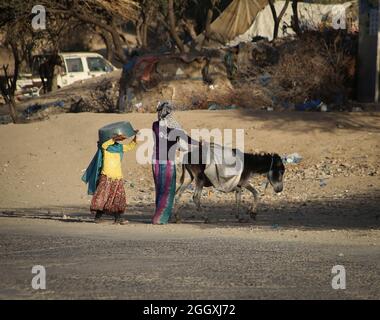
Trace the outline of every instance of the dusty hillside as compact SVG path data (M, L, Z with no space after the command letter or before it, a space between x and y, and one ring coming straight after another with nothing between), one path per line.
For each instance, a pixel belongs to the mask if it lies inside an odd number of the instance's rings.
M299 165L287 165L284 193L276 195L269 188L262 197L261 215L258 220L272 223L278 221L294 223L312 218L315 211L322 210L324 215L318 215L329 222L340 207L348 217L340 220L343 225L350 222L374 226L379 225L379 215L374 211L378 204L380 163L378 159L380 130L378 114L328 114L270 113L266 112L244 113L236 111L195 111L177 112L177 117L187 130L194 128L245 128L245 145L247 151L260 150L277 152L282 155L297 152L304 158ZM137 128L150 128L155 114L132 114L126 115L82 113L58 115L46 121L27 124L10 124L0 126L0 182L0 208L28 209L39 208L49 209L53 212L87 212L90 198L86 193L86 187L79 178L95 152L98 128L110 122L128 120ZM134 151L126 156L123 166L131 215L141 211L148 218L154 202L154 191L150 165L137 165ZM232 214L233 197L215 192L209 193L205 191L204 204L221 219L235 219ZM199 217L191 205L183 210L193 217ZM262 192L264 179L258 176L255 183ZM190 189L184 200L190 198ZM249 199L245 193L245 201Z

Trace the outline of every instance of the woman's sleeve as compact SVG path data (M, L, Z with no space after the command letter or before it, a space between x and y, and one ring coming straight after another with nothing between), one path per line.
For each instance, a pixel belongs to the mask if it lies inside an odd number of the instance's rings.
M133 141L128 144L124 145L123 146L123 152L126 152L132 150L136 147L137 143Z
M112 138L104 142L101 146L103 150L106 150L109 146L114 144L115 143L113 139Z

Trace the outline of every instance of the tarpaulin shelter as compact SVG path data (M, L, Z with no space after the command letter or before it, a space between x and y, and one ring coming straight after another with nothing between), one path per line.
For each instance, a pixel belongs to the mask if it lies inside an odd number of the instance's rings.
M244 33L252 24L258 12L263 9L268 2L267 0L233 0L230 4L212 23L210 27L212 32L217 34L222 38L228 41L233 39L237 36Z
M210 38L219 42L225 43L246 32L252 24L257 14L265 7L269 0L233 0L223 12L211 23L210 28L211 31ZM197 37L197 43L201 43L204 39L204 35L202 34Z

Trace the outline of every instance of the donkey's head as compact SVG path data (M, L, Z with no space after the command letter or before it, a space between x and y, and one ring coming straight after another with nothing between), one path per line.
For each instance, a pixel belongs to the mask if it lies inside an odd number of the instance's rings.
M285 167L281 158L278 154L272 154L270 167L268 172L267 175L268 180L272 186L275 192L278 193L282 191L283 189L283 178L285 171Z

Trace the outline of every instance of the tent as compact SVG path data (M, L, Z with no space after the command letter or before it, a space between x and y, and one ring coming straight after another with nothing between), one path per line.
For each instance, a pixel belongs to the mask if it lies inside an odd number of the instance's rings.
M231 40L247 31L252 24L258 12L263 9L268 2L268 0L233 0L228 6L210 25L211 33L211 38L224 43ZM203 35L200 35L197 42L203 39Z
M238 44L241 42L247 42L256 36L260 36L268 38L268 40L272 40L273 38L274 23L272 13L268 4L267 6L257 14L252 24L244 32L228 43L229 46L233 46ZM300 2L298 4L298 13L300 24L308 29L317 29L320 23L331 18L333 11L337 9L337 5L329 5ZM291 18L293 14L290 2L280 23L278 37L282 37L294 34L294 31L290 28L291 22ZM279 13L282 9L286 1L276 1L275 4L276 12ZM354 2L348 2L338 5L346 10L352 6Z
M225 10L210 24L211 33L210 38L216 42L226 44L229 46L233 46L243 42L247 42L257 36L265 37L272 41L273 35L274 23L268 0L233 0ZM332 12L337 5L329 5L300 2L298 4L298 12L300 25L307 26L308 29L316 29L321 22L331 19ZM290 27L291 23L292 11L291 3L290 2L280 24L278 38L294 34L293 30ZM275 1L276 12L279 13L283 8L285 1ZM339 4L346 10L354 5L357 2L353 1ZM204 38L203 34L200 34L195 42L202 43Z

